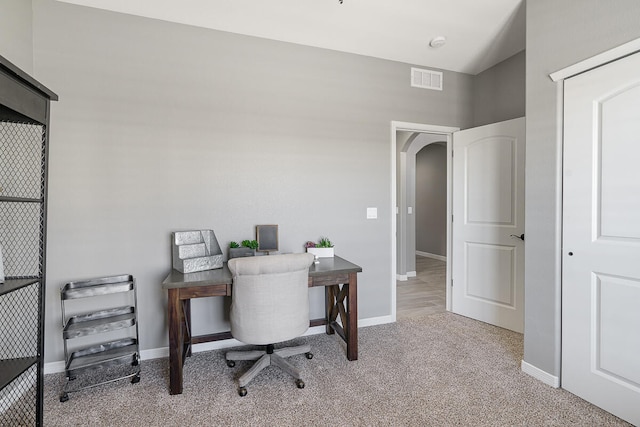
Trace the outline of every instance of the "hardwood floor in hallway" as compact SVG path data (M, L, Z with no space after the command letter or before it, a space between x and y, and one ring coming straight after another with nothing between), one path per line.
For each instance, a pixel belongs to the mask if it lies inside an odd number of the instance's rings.
M397 281L397 319L417 317L446 311L446 262L430 258L420 256L416 256L416 277L412 277L405 281Z

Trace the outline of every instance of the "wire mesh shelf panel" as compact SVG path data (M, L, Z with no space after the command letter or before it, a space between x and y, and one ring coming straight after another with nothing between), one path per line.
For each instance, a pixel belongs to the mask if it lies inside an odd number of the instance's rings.
M38 311L41 288L39 281L32 284L0 296L0 363L0 426L19 426L36 424L37 380L39 339L40 335L39 330L40 325Z
M0 172L0 196L9 197L21 197L35 199L42 199L42 184L44 180L43 143L45 135L44 126L27 123L5 122L0 122Z
M2 202L0 206L0 243L3 255L5 276L17 278L24 277L40 277L42 269L41 249L43 246L41 230L43 226L43 214L42 205L38 203L12 202Z
M44 170L43 151L44 147L45 127L40 125L12 122L0 122L0 196L9 197L41 199L43 194Z
M7 426L32 426L37 424L37 365L33 364L4 388L0 390L0 425L4 427Z
M0 299L0 323L2 327L0 331L0 360L6 360L37 356L38 350L38 333L39 324L38 307L40 295L40 283L36 282L30 285L4 295Z

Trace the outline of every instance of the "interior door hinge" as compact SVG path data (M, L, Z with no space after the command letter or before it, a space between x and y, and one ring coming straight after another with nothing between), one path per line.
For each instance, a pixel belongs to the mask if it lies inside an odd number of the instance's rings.
M452 213L451 218L451 222L455 221L454 220L454 216Z
M451 287L455 286L454 285L454 281L455 280L451 279Z

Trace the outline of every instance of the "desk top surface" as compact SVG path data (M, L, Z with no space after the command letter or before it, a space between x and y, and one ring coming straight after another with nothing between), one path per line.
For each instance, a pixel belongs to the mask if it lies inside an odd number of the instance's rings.
M312 263L309 270L309 276L312 277L320 276L328 274L351 273L358 272L363 272L361 267L337 256L326 258L319 258L319 264Z
M215 284L232 284L232 276L225 261L222 268L190 273L181 273L173 268L162 284L163 289L184 288L194 286L203 286ZM318 264L312 263L309 269L309 277L319 277L324 275L346 273L362 272L362 268L338 256L330 258L320 258Z

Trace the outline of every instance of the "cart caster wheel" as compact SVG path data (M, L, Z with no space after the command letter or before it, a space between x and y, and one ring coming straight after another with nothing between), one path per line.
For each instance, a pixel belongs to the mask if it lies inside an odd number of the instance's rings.
M305 386L305 384L303 380L299 379L297 379L295 383L296 383L296 385L299 389L303 389Z
M244 387L240 387L238 390L238 392L239 396L243 397L247 395L247 389Z
M226 362L228 367L232 368L235 367L235 361L231 360L229 360Z
M60 401L61 402L65 402L69 400L69 396L68 393L64 392L66 393L61 394L59 399Z
M132 366L138 366L139 364L139 362L137 358L132 362Z
M140 380L140 376L139 374L134 376L131 379L131 383L134 384L138 383Z
M305 355L307 359L311 359L313 358L313 354L311 352L307 352L306 354L305 352Z
M76 376L74 375L70 376L68 376L68 380L71 381L75 380L76 378Z

